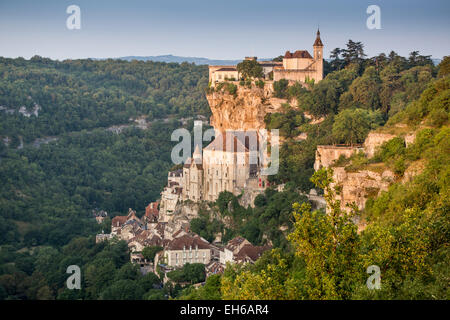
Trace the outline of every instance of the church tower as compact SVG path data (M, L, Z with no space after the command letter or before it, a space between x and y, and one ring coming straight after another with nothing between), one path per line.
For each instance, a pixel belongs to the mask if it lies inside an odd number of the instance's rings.
M316 68L316 81L319 81L323 79L323 44L320 37L320 32L318 28L316 39L313 45L314 55L315 64Z

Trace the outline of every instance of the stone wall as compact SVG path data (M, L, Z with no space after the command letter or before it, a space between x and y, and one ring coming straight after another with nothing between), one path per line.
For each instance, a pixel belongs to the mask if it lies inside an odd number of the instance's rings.
M333 169L333 180L336 182L332 185L339 187L340 191L338 198L341 202L341 208L345 210L347 207L345 204L355 202L359 210L363 209L369 196L376 196L382 191L387 191L389 186L394 180L394 173L386 168L382 173L365 170L354 172L346 172L345 167L337 167Z
M369 158L374 156L373 155L375 154L377 147L381 146L384 142L388 141L396 137L396 135L384 133L370 132L366 139L364 143L364 150L366 154Z
M315 159L314 168L316 171L323 167L328 167L332 165L335 161L339 159L340 156L349 157L354 153L362 150L361 146L346 146L324 145L317 146Z

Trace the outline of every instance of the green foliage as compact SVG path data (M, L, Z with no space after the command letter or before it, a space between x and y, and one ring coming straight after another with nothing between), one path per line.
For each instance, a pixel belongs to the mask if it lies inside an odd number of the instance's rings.
M259 88L263 89L264 88L265 82L262 80L257 80L256 82L255 80L255 85Z
M441 62L438 66L439 70L438 75L439 78L446 76L448 76L450 73L450 56L445 56Z
M287 98L289 81L285 79L281 79L278 81L274 81L273 84L274 92L274 96L278 98Z
M128 123L130 118L146 115L149 119L166 117L174 114L185 116L209 112L203 89L207 84L208 71L206 66L198 66L186 63L181 64L153 62L113 60L66 60L61 62L35 56L29 60L0 58L0 105L15 110L11 115L3 111L0 120L0 136L22 136L25 142L31 142L38 137L59 135L64 133ZM41 107L38 116L25 117L17 112L20 107L24 106L32 112L36 104Z
M378 161L386 162L395 157L404 155L405 153L406 148L405 143L403 139L399 137L395 137L395 138L385 142L381 145L379 149L376 153L374 157Z
M0 242L10 241L19 237L14 221L26 222L29 227L22 229L23 245L33 246L42 244L63 245L75 236L93 234L100 228L88 214L92 209L101 207L111 215L122 214L131 207L143 212L145 205L152 200L156 200L164 183L167 171L171 166L170 154L171 144L167 142L167 138L178 125L174 122L164 124L155 124L145 131L138 129L126 130L119 135L102 130L89 133L62 136L57 142L35 148L31 147L16 151L11 150L1 159L0 174L3 184L0 193L0 210L2 219L6 219L5 232L0 234Z
M142 253L143 257L149 261L153 262L156 254L157 253L164 249L160 246L152 246L148 247L144 247L144 250L143 248Z
M358 108L356 109L346 109L342 111L335 117L335 121L333 125L333 136L338 143L343 143L347 144L362 143L370 130L375 128L382 123L382 118L380 112L373 112Z
M209 242L214 241L216 234L223 231L224 226L223 223L216 219L211 219L207 213L199 213L199 217L195 218L190 221L190 229L195 233L199 235L205 239Z
M83 238L74 239L59 250L51 247L42 247L25 253L7 249L9 248L1 247L0 265L2 266L9 260L13 260L19 263L6 273L0 273L0 286L4 288L8 299L91 299L136 300L143 299L147 292L154 290L154 286L160 286L160 280L153 272L144 276L139 272L139 268L129 262L129 256L126 242L104 242L96 244L94 237ZM69 275L66 272L67 267L74 264L80 266L81 272L81 290L67 290L66 285L66 280ZM9 252L9 258L4 254Z
M221 276L214 274L209 276L206 281L204 285L197 289L190 287L184 290L179 298L179 299L184 300L221 300L222 298L220 290L221 288Z
M177 282L190 282L191 284L198 283L205 281L205 268L204 264L198 263L186 263L181 269L175 270L166 274L172 281Z
M238 64L237 65L237 70L244 79L258 78L262 78L263 76L263 70L261 66L256 60L245 60Z

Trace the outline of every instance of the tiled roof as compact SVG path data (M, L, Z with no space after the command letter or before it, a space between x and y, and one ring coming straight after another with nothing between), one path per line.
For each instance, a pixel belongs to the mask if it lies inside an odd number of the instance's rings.
M119 227L123 225L127 220L127 216L117 216L112 219L112 226L115 227Z
M245 244L239 251L235 256L234 259L238 262L254 262L262 255L264 251L268 250L271 247L265 246L254 246L251 244Z
M291 51L286 51L284 58L305 58L312 59L312 57L307 50L298 50L293 53L289 52Z
M245 245L245 243L250 244L245 238L239 236L234 238L228 242L225 248L226 248L229 250L234 252L237 248L243 244Z
M237 71L237 68L235 67L225 67L221 68L217 70L215 70L215 72L220 71L230 71L228 72L233 71Z
M188 234L174 239L168 244L167 249L168 250L182 250L184 249L189 250L189 248L192 248L193 250L198 247L198 249L210 249L210 246L208 242L200 237L196 235L194 236Z

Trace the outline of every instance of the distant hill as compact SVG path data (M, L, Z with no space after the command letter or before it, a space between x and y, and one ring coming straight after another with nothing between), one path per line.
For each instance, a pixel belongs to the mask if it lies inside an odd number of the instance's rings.
M114 58L116 59L129 61L133 60L148 61L162 62L171 63L180 63L184 62L193 63L197 65L235 65L241 62L243 59L237 60L230 60L210 59L202 57L190 57L176 56L169 54L170 55L146 56L129 56ZM272 60L272 58L260 58L259 61L265 61ZM96 60L104 60L102 59L93 59Z
M116 59L130 61L134 60L145 61L150 61L172 63L180 63L184 62L193 63L197 65L235 65L241 62L243 60L230 60L212 59L201 57L192 57L176 56L169 54L168 55L148 56L127 56L115 58ZM434 64L437 65L441 62L441 59L432 59ZM267 61L273 58L261 58L257 60L263 61ZM329 63L332 59L324 59ZM93 59L96 60L105 60L101 58L99 59Z
M120 57L116 59L131 61L131 60L150 61L172 63L181 63L183 62L194 63L197 65L235 65L243 60L229 60L211 59L200 57L191 57L175 56L168 54L170 55L148 56L130 56Z

